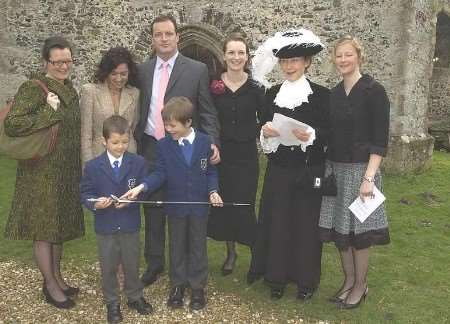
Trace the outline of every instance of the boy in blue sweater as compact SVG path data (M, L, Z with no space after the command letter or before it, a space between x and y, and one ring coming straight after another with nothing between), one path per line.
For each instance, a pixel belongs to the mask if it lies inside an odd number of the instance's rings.
M140 156L127 152L130 132L128 121L121 116L115 115L106 119L103 124L103 140L106 150L103 154L87 162L84 171L80 186L82 204L95 214L95 227L98 249L98 253L101 269L102 289L107 308L107 317L108 323L117 323L122 321L118 291L117 271L119 264L122 264L125 277L124 291L128 300L128 307L134 309L142 315L146 315L152 313L152 307L143 297L143 286L139 278L140 243L139 238L140 222L141 218L139 204L117 204L110 198L111 194L119 196L141 183L148 172L146 161Z
M162 111L162 116L166 132L166 136L158 142L157 159L157 165L155 171L145 178L140 185L127 192L123 197L134 199L143 191L149 193L166 184L166 201L201 202L206 204L166 204L166 213L168 217L171 289L168 300L168 306L172 308L182 307L185 288L190 286L191 292L190 309L197 310L204 308L206 304L204 289L207 283L208 268L206 235L207 221L209 210L208 201L216 206L222 206L222 200L218 193L218 178L216 169L209 161L212 153L210 137L192 128L193 106L189 99L182 97L174 97L167 102Z

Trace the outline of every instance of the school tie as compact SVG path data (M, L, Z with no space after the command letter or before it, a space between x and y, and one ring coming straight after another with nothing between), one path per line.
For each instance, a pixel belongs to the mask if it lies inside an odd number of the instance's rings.
M181 147L184 158L188 165L190 165L192 156L192 150L193 146L187 139L183 139L183 144L185 145L181 145Z
M118 182L120 174L119 161L117 160L113 162L113 173L116 181L117 180Z
M161 112L164 106L164 99L169 79L168 66L168 62L163 62L159 80L159 87L157 100L156 107L156 111L154 121L155 126L154 133L154 137L158 140L164 137L165 133L164 124L162 119Z

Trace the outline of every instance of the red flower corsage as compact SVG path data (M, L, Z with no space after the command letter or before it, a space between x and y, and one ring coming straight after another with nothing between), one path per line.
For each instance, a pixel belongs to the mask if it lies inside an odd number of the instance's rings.
M210 90L212 94L216 95L220 95L224 93L225 93L225 85L223 81L221 80L213 80L210 85Z

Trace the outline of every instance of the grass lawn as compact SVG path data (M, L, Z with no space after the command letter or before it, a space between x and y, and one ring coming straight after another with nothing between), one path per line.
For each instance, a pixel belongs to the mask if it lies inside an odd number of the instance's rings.
M209 257L211 278L218 289L228 293L236 293L244 300L252 302L257 310L271 309L276 311L283 318L300 318L327 321L334 323L450 323L450 153L436 152L433 157L433 167L421 175L399 176L385 176L384 182L391 237L391 244L387 246L377 247L372 250L369 273L369 293L366 303L358 309L351 311L337 310L335 306L326 301L341 285L342 277L338 255L334 247L328 244L324 247L322 267L322 280L319 290L311 301L303 304L295 300L296 287L289 286L284 297L279 302L273 302L268 298L269 290L261 281L249 287L245 283L245 276L249 262L249 253L245 247L239 247L237 266L232 275L225 277L220 276L220 270L225 254L224 245L219 243L209 240ZM0 156L0 231L3 233L14 188L15 162ZM86 213L86 236L82 239L70 242L65 245L66 258L91 263L96 261L96 248L91 215ZM0 233L0 261L11 260L28 263L32 263L31 246L30 242L6 241Z

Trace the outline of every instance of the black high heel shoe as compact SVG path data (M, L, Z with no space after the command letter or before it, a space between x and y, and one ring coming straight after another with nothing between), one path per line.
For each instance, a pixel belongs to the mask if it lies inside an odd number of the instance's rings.
M344 291L339 290L333 297L328 298L328 301L334 303L341 303L345 301L345 298L340 297L351 290L352 288L351 286L350 288Z
M231 268L227 268L226 266L228 266L230 264L229 259L230 261L230 255L227 256L227 258L224 263L221 269L222 275L225 276L226 276L232 273L238 256L236 255L238 254L234 254L234 259L232 259L231 266Z
M75 305L75 303L69 298L68 298L64 301L60 302L56 301L50 294L47 288L44 283L42 290L46 302L60 309L69 309L74 307Z
M368 288L366 285L366 288L364 292L357 303L348 303L344 301L338 304L338 308L345 309L353 309L359 307L359 306L363 300L364 301L368 293Z

